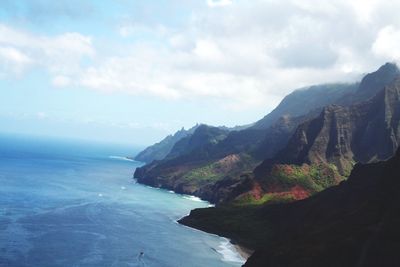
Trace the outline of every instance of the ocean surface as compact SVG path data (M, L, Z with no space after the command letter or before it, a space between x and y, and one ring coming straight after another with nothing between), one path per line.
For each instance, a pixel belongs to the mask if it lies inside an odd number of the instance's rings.
M215 267L240 266L244 261L226 239L199 231L177 224L176 220L189 213L191 209L208 206L210 204L193 197L180 195L164 190L159 190L138 184L132 179L133 172L140 163L126 159L125 156L134 155L135 151L123 146L105 145L29 137L0 135L0 266L24 267L29 266L42 267L113 266L194 267L198 266Z

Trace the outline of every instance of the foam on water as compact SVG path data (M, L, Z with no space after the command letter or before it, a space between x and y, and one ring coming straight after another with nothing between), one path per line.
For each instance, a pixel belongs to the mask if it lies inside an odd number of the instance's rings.
M224 238L223 242L222 240L217 250L217 252L221 254L222 256L222 260L229 262L233 262L244 263L245 261L245 259L240 255L235 247L229 240Z
M183 198L189 200L197 202L207 202L203 200L198 197L189 195L183 195Z
M136 162L136 161L127 157L119 156L109 156L110 159L122 160L125 161Z

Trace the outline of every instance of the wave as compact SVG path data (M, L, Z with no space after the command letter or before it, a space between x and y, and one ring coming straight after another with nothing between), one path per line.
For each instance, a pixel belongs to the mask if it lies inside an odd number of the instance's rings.
M145 187L152 189L159 190L161 189L157 187L153 187L151 186L145 185Z
M237 250L234 246L228 239L227 240L225 237L216 250L218 253L222 255L222 259L223 261L232 262L245 263L246 260L239 254Z
M189 200L199 202L207 202L203 200L198 197L189 195L183 195L183 198Z
M113 159L127 161L134 162L136 161L127 157L119 156L109 156L110 159Z

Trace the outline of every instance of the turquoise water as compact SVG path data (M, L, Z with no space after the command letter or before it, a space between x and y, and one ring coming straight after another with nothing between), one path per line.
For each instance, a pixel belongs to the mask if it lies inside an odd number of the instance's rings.
M13 266L17 267L34 266L40 267L73 266L150 266L158 267L197 266L240 266L243 261L237 254L227 240L179 225L175 221L188 213L192 209L209 205L197 199L147 187L136 183L132 178L133 171L140 164L120 157L135 153L126 147L110 146L18 137L0 136L0 267ZM143 257L139 256L139 252L144 252Z

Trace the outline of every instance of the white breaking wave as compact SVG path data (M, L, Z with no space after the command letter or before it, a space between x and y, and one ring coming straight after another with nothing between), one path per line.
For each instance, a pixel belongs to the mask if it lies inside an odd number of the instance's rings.
M223 261L232 262L245 263L246 260L240 255L234 246L229 240L224 238L220 245L218 247L217 252L222 255L222 259Z
M183 198L194 201L199 202L207 202L203 200L198 197L195 196L185 195L184 194Z
M109 156L110 159L114 159L126 161L134 162L136 161L129 158L120 156Z

